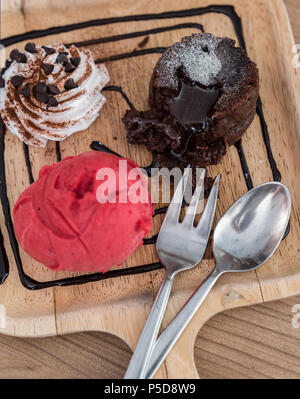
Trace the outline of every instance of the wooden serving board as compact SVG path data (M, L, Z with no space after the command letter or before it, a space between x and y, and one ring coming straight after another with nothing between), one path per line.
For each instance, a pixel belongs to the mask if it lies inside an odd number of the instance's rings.
M299 70L293 67L293 39L287 13L281 0L229 0L242 20L248 53L259 66L261 85L260 91L265 118L269 128L272 149L284 183L290 188L293 204L290 232L270 261L256 272L222 276L158 372L156 377L181 378L198 377L193 358L193 349L196 336L202 325L213 315L226 309L274 300L300 293L300 226L300 179L297 168L300 162L300 85ZM2 333L25 337L38 337L93 330L109 332L120 337L134 350L162 278L162 270L138 275L122 277L76 286L50 288L38 291L29 291L21 285L10 244L3 214L0 211L0 223L10 264L10 273L5 283L0 287L0 303L6 307L7 324ZM170 1L164 0L141 1L133 0L76 0L63 2L55 0L2 1L1 38L32 30L102 18L165 12L209 6L211 1L203 0ZM112 149L142 165L148 164L152 157L143 147L127 144L121 120L127 106L116 92L106 92L107 101L98 119L88 130L72 136L61 144L62 157L88 151L91 141L100 140ZM35 39L36 44L66 43L191 22L204 25L205 31L221 36L236 38L231 20L223 14L210 13L202 15L154 19L107 24ZM146 109L149 79L159 54L150 54L106 63L111 77L111 85L121 86L138 109ZM222 179L216 217L217 220L234 201L247 191L237 151L231 147L221 165L210 167L208 173L213 176L220 171ZM5 136L5 159L8 198L12 207L20 194L29 184L22 143L9 132ZM242 139L254 186L273 180L258 116ZM164 328L213 267L213 260L204 260L198 267L177 277L163 324ZM139 45L144 36L89 46L97 58L103 58L140 49ZM167 46L196 31L189 27L151 34L145 48ZM34 261L20 249L25 272L36 280L43 281L66 277L66 273L55 273ZM29 148L34 179L43 165L56 162L56 143L49 143L46 149ZM157 260L154 246L144 246L132 255L123 267L149 263ZM155 218L153 231L157 233L162 218ZM213 4L221 5L224 1L214 0ZM12 47L23 48L24 42Z

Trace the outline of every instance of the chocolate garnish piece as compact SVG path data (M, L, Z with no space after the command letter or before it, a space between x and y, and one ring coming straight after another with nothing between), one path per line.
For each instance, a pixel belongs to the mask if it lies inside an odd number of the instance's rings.
M45 82L42 82L38 83L38 84L34 86L34 89L33 87L35 93L46 94L47 92L47 87Z
M50 55L55 53L55 49L51 48L52 47L42 46L43 49L46 53L46 55Z
M39 102L47 104L49 100L49 95L47 94L45 94L37 92L36 94L36 98Z
M18 92L26 98L28 98L26 99L30 98L30 93L31 95L30 88L30 87L26 85Z
M73 72L76 68L71 62L66 62L64 65L65 70L68 74L69 73Z
M19 63L25 63L27 62L27 58L25 54L21 53L18 49L13 49L10 54L10 56L11 60L15 61Z
M54 98L56 97L50 96L48 100L47 107L45 108L49 109L49 107L54 107L58 106L58 101Z
M52 72L54 68L54 65L45 63L42 62L40 65L46 75L50 75Z
M18 56L18 59L16 61L19 63L25 63L27 62L27 58L25 54L20 52Z
M64 87L66 90L70 90L78 87L78 85L76 84L72 78L69 79L65 82Z
M59 54L56 60L56 63L59 63L64 65L66 65L64 64L68 62L68 58L67 57L68 53L66 52L59 52Z
M47 86L47 91L49 94L53 94L55 95L60 93L60 91L56 85L52 84L51 84Z
M0 88L4 88L5 86L5 81L1 75L0 77Z
M19 50L17 49L13 49L10 53L10 59L12 60L16 60L17 55L18 57Z
M5 68L8 69L12 63L14 61L7 59L5 64Z
M76 67L78 67L79 63L80 65L81 58L79 57L71 57L70 60L72 64Z
M150 38L149 36L146 36L142 41L138 43L138 47L141 48L145 47L148 42Z
M30 53L38 53L38 51L34 42L30 42L26 44L25 47L25 51L29 52Z
M24 79L24 77L19 75L16 75L11 78L11 82L14 87L17 88L23 83Z

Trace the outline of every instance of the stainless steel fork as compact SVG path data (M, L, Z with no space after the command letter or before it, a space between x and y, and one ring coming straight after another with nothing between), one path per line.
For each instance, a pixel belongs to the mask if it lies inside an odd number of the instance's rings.
M200 197L204 194L204 184L205 170L203 170L194 192L185 216L182 222L179 222L179 216L181 209L184 194L191 169L186 168L183 176L176 188L172 201L169 206L158 236L156 247L158 256L165 269L165 275L154 303L124 378L127 379L145 378L151 356L153 352L155 344L161 324L171 290L175 275L184 270L190 269L198 264L202 260L208 241L214 217L218 192L220 175L218 175L209 196L205 209L197 226L194 228L194 221Z

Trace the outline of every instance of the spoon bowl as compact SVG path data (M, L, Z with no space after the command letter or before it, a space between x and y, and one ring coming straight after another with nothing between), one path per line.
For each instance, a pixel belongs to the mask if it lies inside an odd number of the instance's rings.
M216 271L221 272L237 272L254 270L267 261L274 253L282 239L287 228L290 216L291 200L287 187L280 183L276 182L272 182L263 184L248 192L232 205L221 218L214 232L214 240L213 251L216 262Z

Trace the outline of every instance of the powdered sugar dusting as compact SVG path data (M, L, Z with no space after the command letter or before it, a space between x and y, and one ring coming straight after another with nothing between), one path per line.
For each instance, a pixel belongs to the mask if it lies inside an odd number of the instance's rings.
M220 71L222 66L221 62L216 54L216 49L222 39L221 39L209 34L196 34L191 37L185 38L180 42L175 44L165 52L161 60L164 68L164 76L161 76L161 83L168 86L168 82L176 75L176 72L179 67L183 67L184 72L191 80L196 81L204 85L208 86L214 83L214 79ZM171 82L174 86L175 81Z

